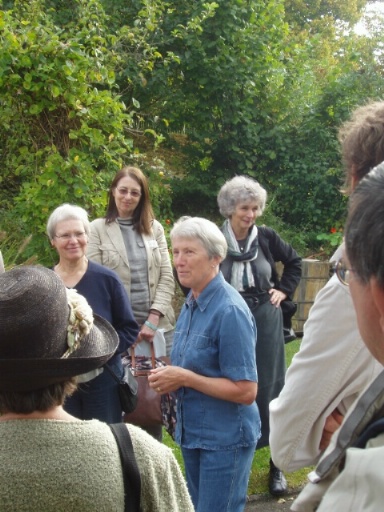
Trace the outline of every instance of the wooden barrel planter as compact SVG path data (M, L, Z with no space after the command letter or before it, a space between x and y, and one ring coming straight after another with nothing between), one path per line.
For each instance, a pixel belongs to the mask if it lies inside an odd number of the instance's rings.
M294 300L298 305L297 310L292 320L292 326L294 330L298 335L302 334L304 324L308 317L309 311L314 301L317 294L329 280L330 274L329 275L330 266L329 262L311 259L302 259L302 276L298 287L294 295Z

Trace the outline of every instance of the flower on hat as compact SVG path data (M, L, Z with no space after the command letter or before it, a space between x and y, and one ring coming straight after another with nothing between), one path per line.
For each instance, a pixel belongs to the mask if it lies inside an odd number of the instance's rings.
M67 289L67 298L70 311L68 320L67 335L67 339L68 349L61 358L66 358L79 348L82 339L91 332L93 324L93 312L85 298L74 289Z

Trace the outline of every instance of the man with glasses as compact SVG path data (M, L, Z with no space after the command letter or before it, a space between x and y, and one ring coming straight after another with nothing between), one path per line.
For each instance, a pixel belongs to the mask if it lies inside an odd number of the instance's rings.
M333 437L329 446L316 468L309 476L310 483L306 486L290 509L297 512L323 512L336 510L374 512L383 509L384 493L384 475L383 471L384 449L384 370L375 379L363 392L344 420L340 429ZM346 252L336 266L336 273L345 288L350 290L355 309L360 333L369 351L380 364L384 366L384 170L384 162L371 171L357 186L350 199L349 213L345 233Z
M278 467L288 472L316 464L321 454L328 445L333 433L340 425L345 415L365 387L377 376L383 367L371 356L360 337L349 289L334 275L317 296L304 328L304 335L299 352L295 356L286 374L285 385L278 398L270 402L270 444L272 457ZM384 102L375 102L359 108L353 113L352 118L341 127L339 136L346 173L346 186L350 192L369 171L384 160ZM344 247L343 243L332 258L333 263L343 257ZM337 267L338 275L342 275L342 269Z

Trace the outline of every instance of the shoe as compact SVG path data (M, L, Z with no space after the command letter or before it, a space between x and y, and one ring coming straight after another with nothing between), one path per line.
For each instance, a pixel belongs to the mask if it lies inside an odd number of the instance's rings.
M269 484L269 491L272 496L281 496L287 493L288 488L286 479L283 473L280 469L275 466L272 460L270 460Z
M296 334L292 328L288 328L284 327L283 329L284 337L284 342L287 343L288 343L298 338Z

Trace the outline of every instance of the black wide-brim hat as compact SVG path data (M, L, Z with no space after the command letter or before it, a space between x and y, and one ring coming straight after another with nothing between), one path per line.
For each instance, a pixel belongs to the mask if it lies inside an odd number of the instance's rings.
M91 371L104 365L114 354L119 342L118 335L112 326L104 319L95 314L92 329L81 341L79 347L66 358L62 358L68 349L67 334L69 314L70 310L65 286L60 278L50 269L36 266L16 267L0 275L0 391L31 391L43 388L53 383L64 381L71 377Z

